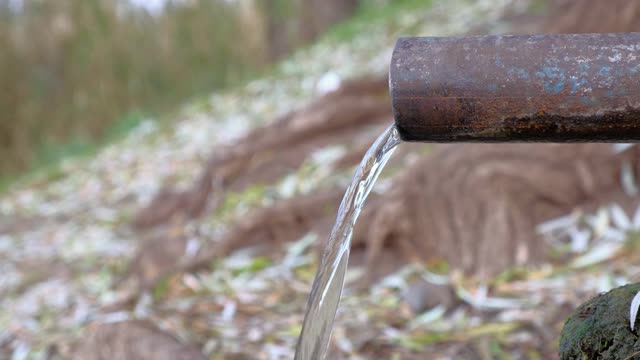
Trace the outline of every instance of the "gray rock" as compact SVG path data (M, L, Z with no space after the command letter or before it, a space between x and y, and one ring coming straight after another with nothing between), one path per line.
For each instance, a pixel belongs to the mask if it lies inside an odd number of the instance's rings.
M455 297L451 288L446 285L436 285L423 280L419 280L409 285L403 294L403 299L409 306L414 314L419 314L429 310L439 305L443 305L448 309L454 305Z

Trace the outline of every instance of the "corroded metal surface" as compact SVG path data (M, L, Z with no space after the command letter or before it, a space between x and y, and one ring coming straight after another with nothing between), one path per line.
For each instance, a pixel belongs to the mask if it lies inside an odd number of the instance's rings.
M403 139L410 141L481 141L485 142L512 141L640 141L640 33L612 34L541 35L432 38L400 38L396 46L390 68L390 91L396 124Z

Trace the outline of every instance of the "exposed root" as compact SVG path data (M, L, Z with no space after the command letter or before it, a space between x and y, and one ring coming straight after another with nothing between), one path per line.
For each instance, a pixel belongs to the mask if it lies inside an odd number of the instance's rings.
M154 237L143 241L137 256L133 261L127 279L135 281L132 285L136 293L143 289L150 289L160 280L174 273L195 271L209 267L214 259L221 258L237 250L248 247L263 247L269 249L301 237L313 229L328 224L318 219L334 217L344 189L330 189L278 202L273 206L259 209L251 212L237 221L224 236L203 249L193 258L184 258L185 240L176 222L167 235ZM134 298L128 297L112 307L117 308L130 305Z
M562 215L578 207L590 208L622 197L619 182L619 170L623 160L638 159L638 150L616 155L608 144L523 144L483 145L437 145L433 154L417 162L393 183L390 191L383 195L372 198L361 216L354 233L353 246L365 250L365 261L369 268L370 279L382 275L377 269L383 252L391 252L405 261L427 261L437 258L446 260L451 266L482 277L491 276L515 265L531 264L545 259L545 243L535 234L535 226L543 221ZM180 255L153 258L152 254L167 252L151 249L180 247L176 238L164 237L175 245L145 246L134 265L134 276L146 289L164 276L177 272L193 271L208 267L213 259L225 256L238 249L263 245L268 248L294 240L313 230L321 234L321 240L325 240L344 189L333 189L278 202L273 206L257 210L240 219L221 239L192 259L180 262ZM158 262L164 262L164 266L158 268Z
M354 237L354 245L365 244L369 249L369 263L375 263L376 256L384 245L394 248L408 260L417 259L424 261L437 257L446 259L452 266L480 276L493 275L511 266L533 263L544 259L544 243L535 233L535 226L543 221L565 214L575 208L606 204L622 192L618 181L623 159L638 159L638 150L615 156L609 144L505 144L499 145L463 144L437 146L433 155L418 162L395 181L389 192L372 202L361 216Z
M166 223L174 216L184 215L188 218L195 218L203 213L213 192L219 194L231 188L238 188L250 183L274 181L291 170L297 168L313 150L334 143L338 144L351 141L368 126L390 121L391 115L387 93L387 79L374 79L356 81L346 84L338 90L319 99L303 109L287 114L273 123L250 132L245 138L238 141L234 146L224 147L214 153L208 163L202 176L189 190L182 192L169 189L162 189L149 206L137 215L133 225L139 228L147 228Z

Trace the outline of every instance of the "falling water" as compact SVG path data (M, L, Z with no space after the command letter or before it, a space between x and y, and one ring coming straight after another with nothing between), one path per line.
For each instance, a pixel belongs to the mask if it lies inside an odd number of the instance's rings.
M342 290L349 257L351 240L354 225L367 197L382 169L401 140L395 126L392 125L378 138L368 151L361 162L351 183L344 196L317 274L314 281L308 302L302 330L296 349L295 360L314 360L323 359L327 349L331 332Z

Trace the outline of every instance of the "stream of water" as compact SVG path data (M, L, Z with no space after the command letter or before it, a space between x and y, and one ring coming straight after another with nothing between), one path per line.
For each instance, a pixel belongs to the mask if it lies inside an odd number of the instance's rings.
M374 185L377 178L396 147L401 141L396 128L392 125L383 132L367 152L356 171L353 179L342 200L335 223L321 261L320 267L314 281L308 302L302 330L297 344L295 360L323 360L327 349L342 290L349 257L352 234L354 225L367 197Z

